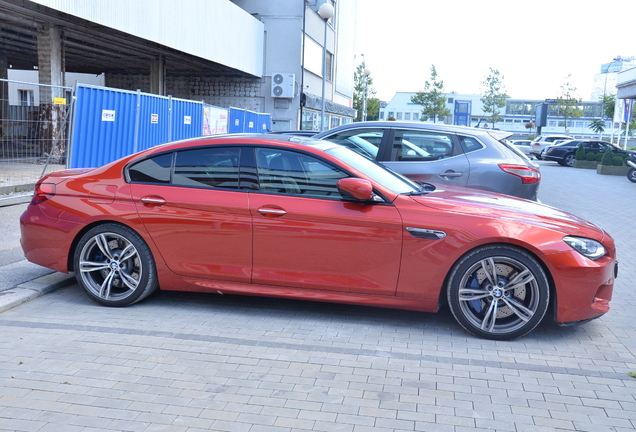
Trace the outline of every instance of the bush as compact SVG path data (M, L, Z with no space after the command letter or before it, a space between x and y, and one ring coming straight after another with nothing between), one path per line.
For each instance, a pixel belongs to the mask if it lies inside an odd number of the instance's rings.
M596 159L596 155L593 153L587 153L585 156L585 160L588 161L595 161Z
M585 151L583 147L583 144L580 144L577 149L575 155L575 160L586 160L586 156Z
M610 148L607 148L602 157L601 162L602 165L610 166L613 165L613 160L614 156L613 153Z
M595 156L595 160L600 163L602 159L603 155L603 153L597 153Z
M614 156L612 165L615 166L622 166L624 162L624 159L620 156Z

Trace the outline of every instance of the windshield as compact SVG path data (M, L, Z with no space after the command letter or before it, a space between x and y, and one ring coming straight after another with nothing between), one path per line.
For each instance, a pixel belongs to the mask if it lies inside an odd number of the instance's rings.
M368 177L388 188L395 193L406 194L410 194L419 193L422 189L418 184L404 177L351 150L341 146L335 146L325 151L334 156L363 173Z

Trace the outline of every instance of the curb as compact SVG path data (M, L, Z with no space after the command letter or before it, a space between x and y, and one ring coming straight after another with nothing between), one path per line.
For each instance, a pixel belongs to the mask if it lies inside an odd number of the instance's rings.
M67 274L56 272L19 285L12 289L0 292L0 313L16 307L43 295L54 291L58 289L71 284L75 279L73 274Z
M0 197L0 207L10 206L13 205L27 203L31 201L33 194L32 190L31 192L19 194L12 194L6 197Z

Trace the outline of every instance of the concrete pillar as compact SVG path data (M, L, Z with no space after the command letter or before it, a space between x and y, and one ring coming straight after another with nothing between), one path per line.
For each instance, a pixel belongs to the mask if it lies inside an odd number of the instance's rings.
M38 61L39 83L62 87L64 84L63 47L61 29L47 26L40 29L38 33ZM65 96L62 88L40 87L40 104L53 102L53 98Z
M65 110L63 105L54 104L54 97L64 97L64 63L62 33L59 28L44 26L38 30L38 61L39 83L44 85L39 85L39 101L38 142L39 150L42 156L59 157L65 154L65 136L64 119Z
M165 95L166 91L166 77L165 58L162 54L159 57L154 59L151 61L150 80L150 92L154 94L161 95Z

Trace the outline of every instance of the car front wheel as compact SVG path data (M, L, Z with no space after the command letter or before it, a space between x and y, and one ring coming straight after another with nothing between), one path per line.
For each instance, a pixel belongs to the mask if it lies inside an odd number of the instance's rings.
M536 327L546 314L549 301L549 284L545 273L540 265L532 256L520 249L504 245L479 247L465 256L451 269L447 292L449 306L458 323L468 331L482 338L497 340L509 340L525 335Z
M93 228L84 234L77 245L74 256L74 267L78 283L90 298L103 305L116 307L129 305L141 300L151 294L157 287L157 276L154 261L150 250L142 238L135 232L129 228L118 224L105 224Z

